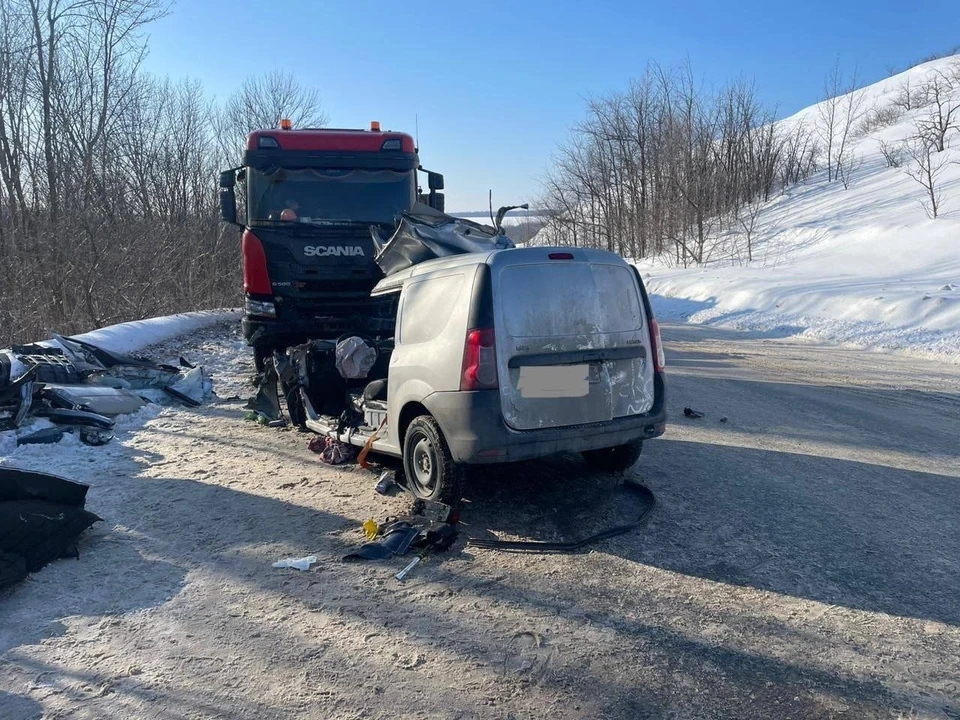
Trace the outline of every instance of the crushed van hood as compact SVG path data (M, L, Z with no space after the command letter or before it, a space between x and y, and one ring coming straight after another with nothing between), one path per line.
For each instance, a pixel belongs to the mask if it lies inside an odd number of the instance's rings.
M402 213L397 229L390 238L384 239L376 225L370 230L377 249L376 262L383 272L388 276L424 261L453 255L494 250L514 247L514 243L507 237L498 233L492 228L442 213L424 204L417 203L411 211Z

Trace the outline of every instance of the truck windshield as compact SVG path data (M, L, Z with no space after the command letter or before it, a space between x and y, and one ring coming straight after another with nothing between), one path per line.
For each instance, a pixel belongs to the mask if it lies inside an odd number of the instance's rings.
M314 168L281 168L265 171L248 168L248 221L251 225L293 222L311 224L338 221L377 223L392 223L398 214L411 208L415 197L414 171Z

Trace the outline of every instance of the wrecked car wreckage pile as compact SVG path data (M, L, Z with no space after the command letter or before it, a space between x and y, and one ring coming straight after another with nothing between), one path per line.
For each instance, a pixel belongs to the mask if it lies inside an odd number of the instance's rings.
M58 442L65 434L76 432L83 444L102 445L112 440L116 417L136 412L148 404L170 400L193 407L200 405L212 386L202 367L195 367L181 358L181 367L159 364L149 359L114 353L78 339L53 334L51 341L19 346L0 352L0 432L16 432L16 445ZM49 423L33 432L26 432L34 418L46 419Z

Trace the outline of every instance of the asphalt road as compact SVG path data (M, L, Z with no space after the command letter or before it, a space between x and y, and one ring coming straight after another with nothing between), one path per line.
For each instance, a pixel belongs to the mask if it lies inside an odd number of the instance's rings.
M195 409L175 408L122 432L105 448L39 448L17 455L17 463L91 482L87 506L105 518L82 544L79 561L58 561L0 597L0 717L145 718L391 718L556 718L960 718L960 367L688 326L666 326L670 422L666 435L649 443L629 476L653 489L660 503L644 528L571 555L512 554L467 547L462 537L449 553L429 557L403 584L392 577L406 562L344 564L341 557L362 542L361 522L407 511L409 499L374 494L375 476L356 467L323 467L305 447L309 436L244 422L242 402L226 400ZM643 501L614 477L594 473L576 456L471 471L463 511L463 535L569 541L637 516ZM218 328L153 353L166 360L182 353L212 370L222 398L249 392L250 357L232 329ZM314 554L319 562L308 572L272 569L274 559ZM702 419L683 418L685 405L705 413Z

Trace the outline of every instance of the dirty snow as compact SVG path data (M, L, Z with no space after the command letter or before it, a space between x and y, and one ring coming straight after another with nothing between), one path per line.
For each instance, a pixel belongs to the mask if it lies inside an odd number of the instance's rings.
M960 362L960 132L954 131L946 151L950 163L942 174L943 213L937 220L928 219L920 203L925 191L901 169L887 167L879 149L881 140L891 145L914 134L913 122L931 110L927 107L907 112L894 124L859 137L852 153L864 160L846 191L838 180L828 184L825 171L762 206L757 221L752 262L748 262L744 236L726 236L704 266L684 269L666 266L662 259L638 262L660 318L761 332L769 336L789 336L925 355ZM916 91L931 74L960 67L960 55L920 65L864 89L864 110L890 105L906 81ZM786 128L801 123L812 129L816 119L816 105L782 121ZM952 92L952 101L960 104L960 82Z

